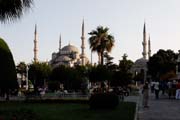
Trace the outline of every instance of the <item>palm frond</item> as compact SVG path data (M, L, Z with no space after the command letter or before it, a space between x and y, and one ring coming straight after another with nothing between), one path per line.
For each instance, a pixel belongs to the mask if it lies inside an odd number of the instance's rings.
M2 22L11 21L17 19L18 19L24 14L24 10L25 11L32 6L33 2L33 0L0 0L0 21Z

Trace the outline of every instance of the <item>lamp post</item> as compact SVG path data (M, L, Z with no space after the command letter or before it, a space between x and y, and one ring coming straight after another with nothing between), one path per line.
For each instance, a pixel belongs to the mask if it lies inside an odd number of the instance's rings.
M178 56L176 68L176 74L178 79L180 79L180 50L177 51L179 52Z
M28 85L28 74L29 68L27 64L26 69L26 89L27 91L29 86Z

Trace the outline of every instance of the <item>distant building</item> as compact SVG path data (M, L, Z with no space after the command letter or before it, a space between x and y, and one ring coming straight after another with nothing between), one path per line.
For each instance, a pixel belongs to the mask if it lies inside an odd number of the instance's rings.
M131 69L132 72L134 76L142 72L143 72L144 76L144 81L146 80L147 74L147 64L148 60L151 56L151 49L150 38L149 36L148 45L148 53L147 50L147 44L146 29L146 25L144 22L143 35L143 41L142 43L143 47L143 51L142 53L143 57L139 59L137 59ZM148 54L148 58L147 60L147 56Z
M61 47L61 37L60 35L59 46L59 51L57 52L52 53L52 58L49 62L50 64L53 68L58 66L61 65L66 65L72 67L75 65L85 65L89 63L89 61L85 54L84 49L85 51L85 44L84 27L84 21L83 19L82 28L82 34L81 39L82 43L81 48L81 54L79 51L77 47L72 45L69 42L69 45L65 46L62 48Z

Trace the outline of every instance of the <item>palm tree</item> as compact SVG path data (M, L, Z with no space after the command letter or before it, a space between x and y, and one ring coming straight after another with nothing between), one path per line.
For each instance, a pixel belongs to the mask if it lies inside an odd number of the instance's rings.
M95 29L97 30L93 30L88 34L92 36L89 39L90 47L92 51L93 52L97 52L99 61L100 64L103 65L104 57L104 53L105 51L109 53L110 51L111 53L112 48L114 45L114 37L108 33L109 28L105 27L105 29L103 26L99 26Z
M11 21L17 19L19 19L24 13L24 11L31 7L33 3L33 0L0 0L0 21L2 22Z

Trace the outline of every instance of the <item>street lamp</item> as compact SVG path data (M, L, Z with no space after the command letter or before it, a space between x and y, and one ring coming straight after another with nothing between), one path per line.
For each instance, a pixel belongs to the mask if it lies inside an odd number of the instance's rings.
M26 89L27 91L29 86L28 85L28 74L29 68L27 64L26 69Z
M176 73L178 80L180 77L180 50L177 51L179 52L178 56L176 68Z

